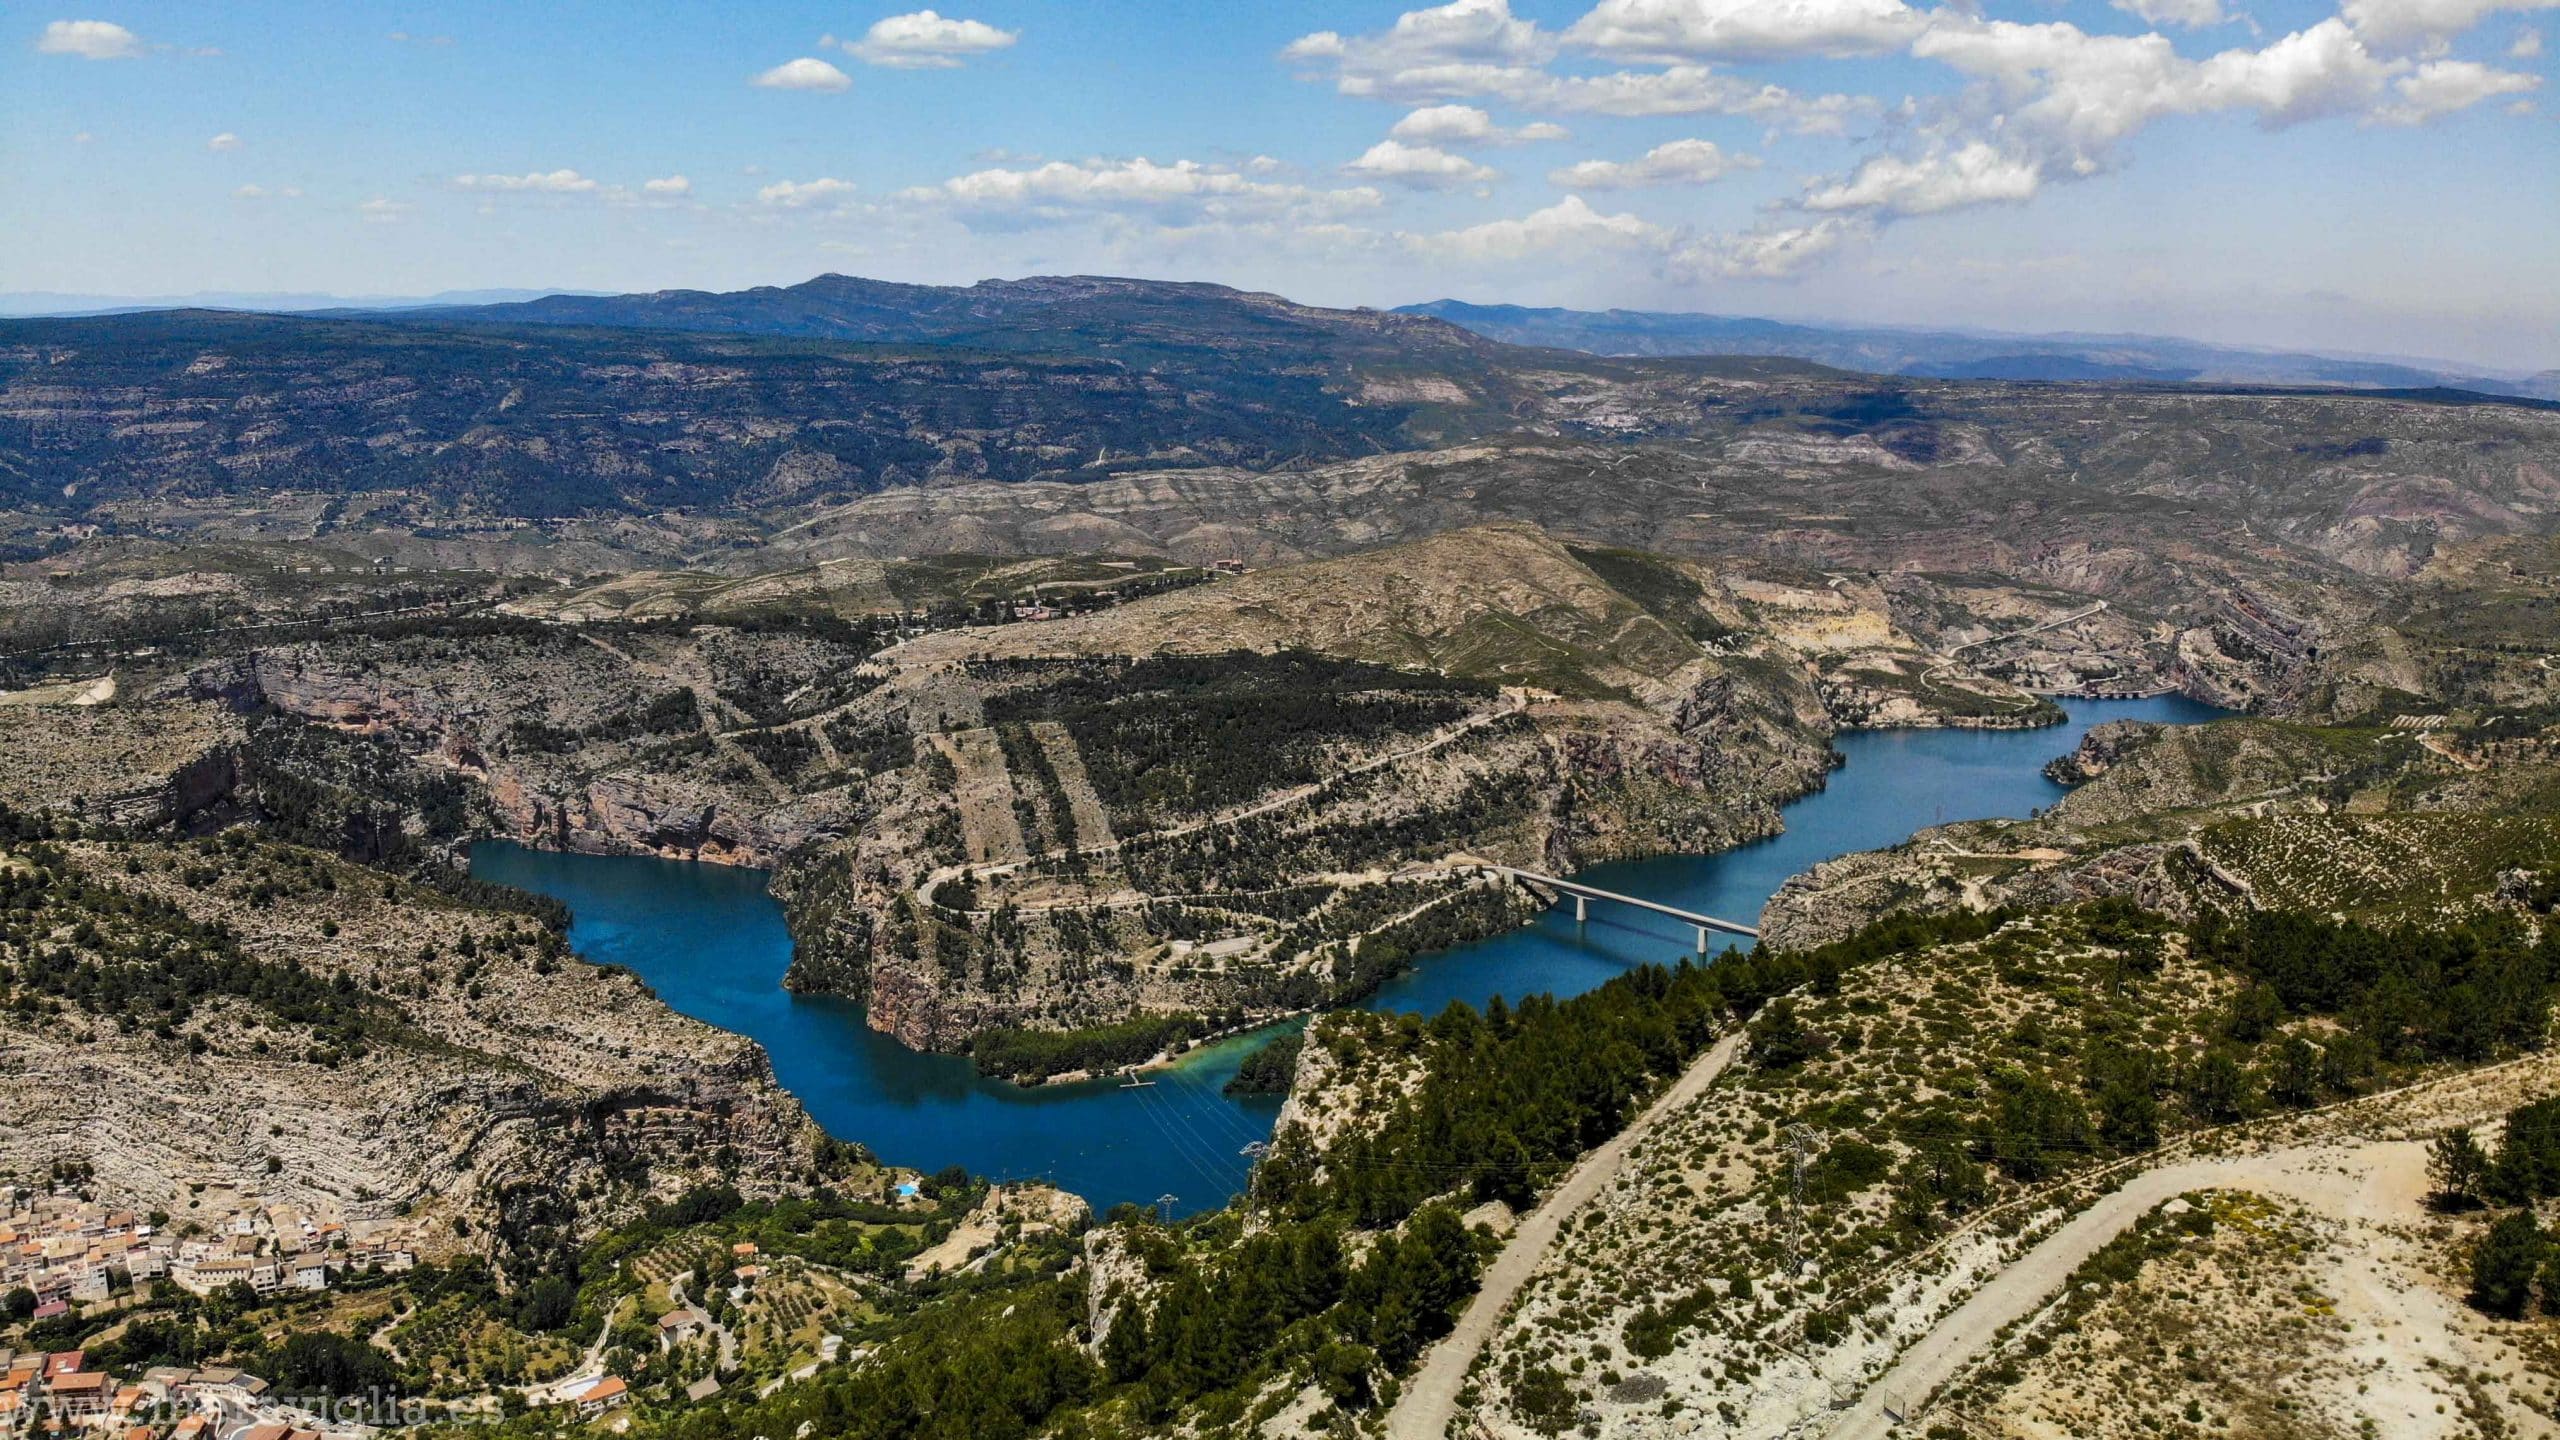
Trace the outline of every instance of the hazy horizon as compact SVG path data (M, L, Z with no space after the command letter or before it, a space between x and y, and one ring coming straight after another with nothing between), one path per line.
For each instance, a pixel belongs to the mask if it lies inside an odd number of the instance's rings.
M304 291L211 291L157 295L82 295L53 292L0 291L0 319L42 319L184 308L229 309L282 315L514 303L553 296L602 297L676 291L702 291L704 287L674 285L630 292L501 285L415 295L344 294ZM1678 311L1616 306L1618 313L1774 324L1840 332L1869 331L2049 342L2123 341L2207 345L2236 352L2297 353L2332 359L2397 364L2474 372L2485 377L2521 379L2542 373L2529 368L2492 365L2464 356L2371 351L2335 346L2291 346L2143 331L2027 330L1969 324L1960 320L1893 322L1771 312ZM1485 307L1518 305L1506 299L1433 294L1368 308L1389 309L1449 302ZM1602 315L1611 310L1522 306L1528 309L1565 309L1568 313ZM846 272L825 272L771 288L783 288ZM988 276L962 285L1031 278L1027 276ZM1112 278L1154 281L1165 277L1116 275Z

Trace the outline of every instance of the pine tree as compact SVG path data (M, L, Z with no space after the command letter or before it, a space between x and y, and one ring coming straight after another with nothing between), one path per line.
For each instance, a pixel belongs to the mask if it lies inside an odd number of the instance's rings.
M2428 1170L2434 1188L2431 1200L2440 1209L2466 1209L2477 1205L2490 1169L2490 1160L2469 1127L2459 1127L2440 1134L2429 1147Z

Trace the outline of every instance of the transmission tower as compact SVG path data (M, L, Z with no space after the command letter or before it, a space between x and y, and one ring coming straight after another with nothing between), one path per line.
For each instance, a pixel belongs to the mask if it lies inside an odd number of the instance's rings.
M1802 1266L1804 1192L1806 1168L1819 1149L1820 1135L1811 1125L1797 1123L1787 1127L1783 1134L1790 1154L1792 1177L1788 1250L1790 1274L1800 1273Z

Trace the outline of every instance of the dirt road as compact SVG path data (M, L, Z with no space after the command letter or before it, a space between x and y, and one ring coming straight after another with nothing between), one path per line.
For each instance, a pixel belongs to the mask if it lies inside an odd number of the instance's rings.
M1921 1405L1994 1341L2001 1329L2033 1312L2059 1291L2079 1265L2157 1206L2183 1193L2214 1188L2243 1189L2294 1201L2336 1219L2419 1218L2424 1190L2425 1144L2411 1141L2313 1145L2256 1156L2192 1161L2143 1172L2067 1222L1943 1319L1834 1422L1828 1433L1835 1440L1880 1440L1895 1429L1889 1410Z
M1607 1188L1633 1149L1663 1118L1696 1100L1730 1064L1743 1042L1744 1032L1738 1029L1711 1048L1619 1134L1585 1156L1556 1189L1523 1219L1482 1279L1481 1285L1452 1333L1427 1352L1421 1368L1402 1393L1388 1420L1388 1434L1396 1440L1444 1440L1455 1418L1457 1395L1477 1354L1498 1327L1505 1312L1557 1238L1564 1223Z

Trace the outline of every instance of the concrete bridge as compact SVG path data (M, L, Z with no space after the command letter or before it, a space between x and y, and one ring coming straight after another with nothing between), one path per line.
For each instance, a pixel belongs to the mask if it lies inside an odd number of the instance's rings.
M1573 898L1577 923L1587 921L1590 900L1614 902L1672 917L1696 928L1698 954L1707 953L1710 931L1720 931L1757 940L1760 932L1754 927L1574 881L1491 862L1478 861L1475 867L1511 882L1543 887Z

